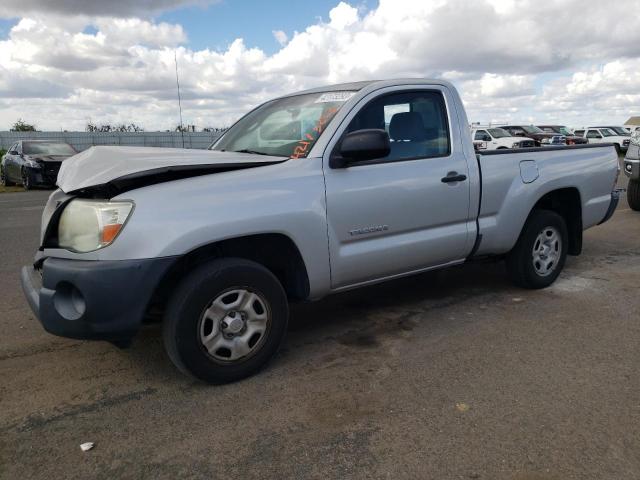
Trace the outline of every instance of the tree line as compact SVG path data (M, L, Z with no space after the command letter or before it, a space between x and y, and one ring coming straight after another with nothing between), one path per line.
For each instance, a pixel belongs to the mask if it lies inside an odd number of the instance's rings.
M134 123L127 124L123 123L114 125L108 124L104 124L100 125L88 122L85 127L86 132L106 133L107 132L145 132L144 128ZM10 131L15 132L34 132L38 131L35 124L28 123L21 119L19 119L11 126ZM173 131L176 132L196 132L196 125L178 125L172 130L167 130L167 132ZM227 127L204 127L201 131L212 133L221 133L227 130Z

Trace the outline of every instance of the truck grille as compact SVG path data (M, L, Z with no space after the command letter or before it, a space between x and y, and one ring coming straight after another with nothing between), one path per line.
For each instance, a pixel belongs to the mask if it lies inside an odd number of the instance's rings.
M532 140L524 140L519 142L520 145L519 148L531 148L535 147L535 142Z

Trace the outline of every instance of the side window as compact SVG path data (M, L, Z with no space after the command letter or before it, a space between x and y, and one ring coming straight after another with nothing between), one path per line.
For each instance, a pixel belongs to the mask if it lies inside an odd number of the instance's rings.
M589 130L587 133L586 137L589 138L602 138L602 136L595 130Z
M17 151L17 146L18 144L16 143L12 145L8 150L9 151Z
M491 141L492 139L488 133L484 130L479 130L475 133L474 140L483 141Z
M384 160L392 161L448 155L450 151L449 128L443 96L440 92L426 91L419 91L384 95L370 102L353 118L346 131L347 133L363 129L383 129L388 132L391 142L391 152Z
M544 127L541 129L545 132L552 133L556 133L553 128L549 127Z
M574 130L574 135L582 137L583 135L584 137L584 130Z
M19 154L22 154L23 152L23 146L22 142L19 142L18 141L16 150L17 150Z

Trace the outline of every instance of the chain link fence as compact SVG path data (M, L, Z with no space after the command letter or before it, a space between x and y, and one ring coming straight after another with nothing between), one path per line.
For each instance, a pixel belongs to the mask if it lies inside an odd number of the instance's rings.
M22 140L49 140L65 142L71 144L77 151L82 151L92 146L99 145L166 147L198 149L205 149L221 136L221 132L187 132L183 133L177 132L45 132L14 132L2 131L0 135L0 149L7 149L17 141Z

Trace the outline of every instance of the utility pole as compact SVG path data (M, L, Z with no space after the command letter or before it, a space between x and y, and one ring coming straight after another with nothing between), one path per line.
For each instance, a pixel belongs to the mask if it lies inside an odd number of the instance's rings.
M182 143L182 147L185 148L184 137L184 132L182 115L181 102L180 88L178 72L177 54L175 50L174 51L175 68L176 74L176 79L178 99L179 109L180 124L180 128Z

